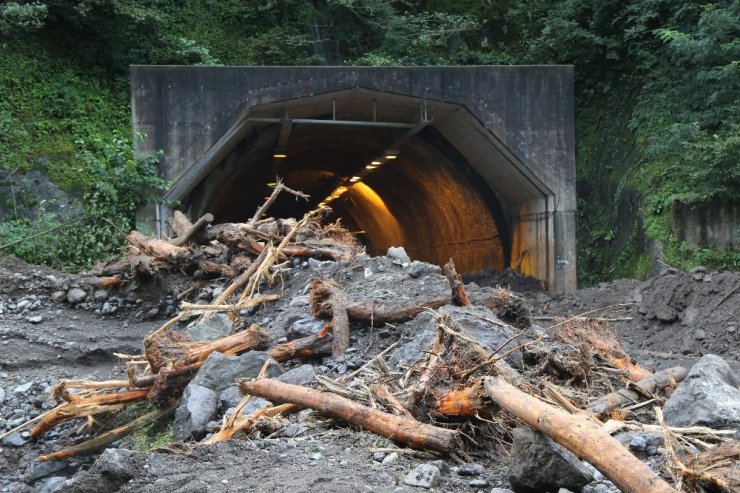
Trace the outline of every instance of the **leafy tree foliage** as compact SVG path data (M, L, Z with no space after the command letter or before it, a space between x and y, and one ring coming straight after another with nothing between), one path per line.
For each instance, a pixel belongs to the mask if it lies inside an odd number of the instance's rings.
M258 2L227 0L17 0L0 6L0 169L32 169L42 159L46 171L59 185L84 195L88 204L112 190L91 195L90 178L97 175L95 162L109 161L133 174L144 170L127 167L101 146L88 146L92 142L114 142L128 129L126 72L131 63L286 65L398 65L567 63L575 65L578 134L579 228L580 261L586 279L594 280L635 273L645 267L640 219L625 225L619 216L638 207L647 235L664 243L668 260L684 265L707 260L717 267L738 265L737 253L713 254L692 251L673 238L667 225L671 207L678 201L693 203L740 197L740 117L738 110L740 75L739 0L498 0L267 0ZM99 214L115 205L102 200Z

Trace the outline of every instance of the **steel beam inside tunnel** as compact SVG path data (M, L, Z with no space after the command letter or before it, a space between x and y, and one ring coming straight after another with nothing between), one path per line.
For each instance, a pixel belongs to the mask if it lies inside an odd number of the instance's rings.
M391 245L403 245L412 258L440 264L452 256L462 272L511 267L541 279L552 292L575 289L575 206L572 68L567 66L519 67L340 68L336 67L178 67L132 66L132 102L135 129L150 136L136 145L139 155L162 149L161 174L172 183L165 199L177 202L194 216L209 210L220 221L241 221L251 215L277 176L313 196L307 204L285 198L272 208L270 214L298 216L330 198L338 186L348 188L328 204L350 229L362 230L370 253L381 254ZM138 217L155 231L162 231L169 207L143 208ZM393 146L398 159L385 159L384 153Z

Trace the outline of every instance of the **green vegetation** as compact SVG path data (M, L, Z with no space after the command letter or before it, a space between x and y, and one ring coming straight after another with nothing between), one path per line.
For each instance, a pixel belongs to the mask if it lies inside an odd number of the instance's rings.
M690 248L674 237L668 223L675 202L695 204L740 197L740 41L740 2L732 0L709 2L637 0L504 0L500 2L437 0L269 0L264 2L175 0L37 0L7 2L0 6L0 188L25 171L41 171L62 189L80 197L84 210L78 224L62 228L53 240L43 236L13 247L11 254L65 268L80 268L119 250L123 232L131 225L133 210L145 198L136 192L138 185L154 191L165 185L155 178L155 159L133 160L126 136L130 133L127 72L130 63L299 65L304 64L393 65L573 63L576 71L580 278L584 285L620 276L642 276L648 271L653 245L660 244L667 263L684 268L701 263L711 268L740 268L740 252ZM66 217L21 186L0 199L0 208L14 212L0 227L0 245L61 223Z

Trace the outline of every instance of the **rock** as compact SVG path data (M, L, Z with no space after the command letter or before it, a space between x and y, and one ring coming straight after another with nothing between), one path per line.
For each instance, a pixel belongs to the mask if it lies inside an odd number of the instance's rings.
M504 323L495 330L491 330L491 324L484 319L499 320L492 310L482 306L475 306L457 307L449 305L438 309L439 314L449 314L460 327L466 335L477 341L489 352L507 345L499 351L502 353L522 343L522 339L514 340L514 336L520 332ZM424 311L412 320L399 326L403 335L402 344L389 354L387 360L396 369L405 368L422 358L431 346L436 333L436 329L432 315ZM508 361L517 364L521 354L515 351L509 356Z
M493 488L490 493L514 493L512 490L504 488L499 488L495 487L497 488Z
M251 351L238 356L228 356L221 353L215 352L209 356L189 385L196 385L208 388L215 392L220 393L228 387L234 385L237 378L253 378L257 376L265 362L270 358L266 352ZM283 373L282 366L272 359L267 371L267 377L274 378Z
M658 320L665 323L672 323L678 319L678 312L673 308L665 304L661 304L655 307L655 315Z
M513 436L513 443L508 470L508 477L513 490L517 493L534 493L546 491L556 491L562 487L575 491L579 491L593 479L592 475L571 452L554 442L544 434L524 427L514 429Z
M99 457L96 461L94 467L101 472L101 476L103 476L113 484L119 486L127 482L138 474L135 463L131 458L137 454L132 451L126 450L107 448Z
M264 399L257 397L252 396L252 397L244 407L241 412L241 416L246 417L250 416L259 410L269 405L271 403ZM234 405L234 407L227 409L224 414L230 416L236 410Z
M382 460L382 465L392 465L398 462L399 457L398 453L394 452L392 452L384 458Z
M51 294L51 298L53 302L55 302L59 303L64 301L67 297L67 293L64 291L55 291Z
M382 452L375 452L373 455L373 460L376 462L380 462L385 458L385 454Z
M284 373L277 378L279 381L296 385L306 386L313 383L316 370L311 364L303 364Z
M296 423L292 423L284 428L283 433L283 437L290 438L299 435L306 432L309 429Z
M187 326L182 332L192 340L197 341L213 341L230 335L232 331L232 327L231 323L225 314L221 313L216 313L205 319Z
M26 468L24 475L24 481L29 484L34 482L41 478L49 476L66 468L69 464L65 461L57 461L41 462L35 461Z
M429 463L433 465L438 468L440 472L444 475L450 472L450 467L446 461L442 459L438 459Z
M473 479L468 483L470 487L479 488L484 488L488 486L490 482L484 479Z
M285 332L286 337L290 340L311 336L319 332L325 324L325 321L320 320L313 318L299 318L299 319L291 321Z
M0 403L1 405L4 401L6 396L6 394L5 390L1 387L0 388Z
M558 493L573 493L572 491L566 488L560 488L558 491Z
M643 451L652 445L653 440L651 435L647 434L638 434L632 438L628 445L631 450Z
M98 289L100 290L96 290L93 294L93 299L97 302L103 302L108 298L109 294L108 290L102 289Z
M706 340L707 336L707 335L705 331L701 329L697 329L694 334L694 339L697 341L701 341Z
M20 447L26 444L27 440L24 438L22 436L19 432L15 432L8 436L3 439L0 444L4 446L16 447Z
M411 261L406 252L404 247L396 247L392 246L388 248L386 255L391 258L394 259L394 263L403 264L410 264Z
M197 440L201 438L205 435L207 425L215 416L217 411L218 399L217 393L208 388L194 384L192 381L186 388L183 394L181 403L175 413L175 417L173 427L173 439L177 441L184 441L193 438Z
M64 491L63 486L67 478L60 476L55 476L43 480L37 483L34 487L32 493L51 493L60 492Z
M13 391L14 394L20 394L27 393L31 388L33 384L33 382L27 382L27 383L16 386Z
M71 288L67 293L67 301L71 304L78 304L84 301L87 296L87 292L82 289L78 288Z
M696 426L705 426L717 429L735 429L737 437L740 431L740 380L725 361L717 355L709 354L701 358L692 368L686 378L675 390L663 408L665 419L668 425L681 427Z
M480 465L476 464L467 464L452 468L452 470L461 476L475 476L480 475L484 473L484 467Z
M219 396L219 404L221 409L224 410L237 407L236 406L240 403L243 398L241 394L237 385L233 385L228 387L221 392Z
M26 320L30 323L34 324L38 324L42 322L43 321L43 317L41 316L31 316L26 318Z
M404 483L410 486L422 487L428 489L433 487L438 483L440 476L440 472L438 468L431 464L421 464L407 474L404 478Z
M407 266L407 271L409 275L413 278L418 278L441 273L441 269L439 266L418 261L415 260Z

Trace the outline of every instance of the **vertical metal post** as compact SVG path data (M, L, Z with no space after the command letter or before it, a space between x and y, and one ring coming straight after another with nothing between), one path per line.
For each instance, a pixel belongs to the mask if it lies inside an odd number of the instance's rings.
M332 110L333 120L336 120L336 98L333 98L332 101Z

